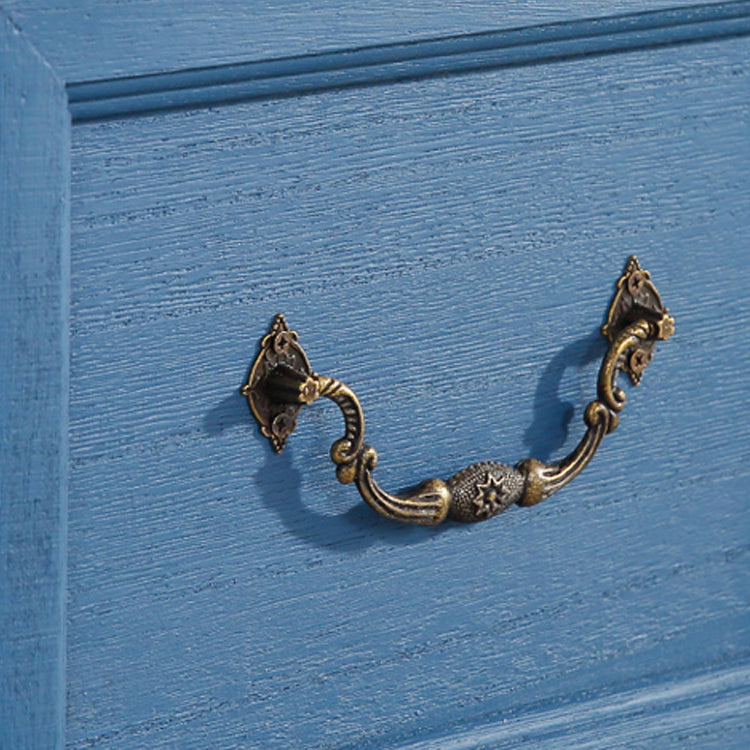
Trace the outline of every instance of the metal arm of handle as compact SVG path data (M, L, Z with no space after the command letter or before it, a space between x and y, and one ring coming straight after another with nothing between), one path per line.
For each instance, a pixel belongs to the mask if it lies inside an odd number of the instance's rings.
M641 268L635 256L631 256L617 286L602 333L611 343L599 370L596 399L589 404L584 415L587 430L577 447L561 461L547 464L533 458L524 459L514 467L494 461L481 462L468 467L447 480L429 479L404 496L391 495L380 488L372 476L378 460L376 450L364 443L364 420L362 408L354 392L338 380L313 372L295 331L289 329L283 316L278 314L264 339L247 381L241 388L257 421L277 452L281 452L288 437L293 432L300 409L321 397L329 398L339 406L344 417L346 434L332 445L331 454L339 481L346 484L354 482L363 499L380 514L399 521L424 525L435 525L449 516L456 521L473 522L489 519L514 503L524 507L537 504L559 490L579 474L592 458L604 436L616 429L626 395L616 384L618 370L626 372L635 386L639 384L644 370L650 361L657 340L665 340L674 332L674 320L663 305L649 273Z

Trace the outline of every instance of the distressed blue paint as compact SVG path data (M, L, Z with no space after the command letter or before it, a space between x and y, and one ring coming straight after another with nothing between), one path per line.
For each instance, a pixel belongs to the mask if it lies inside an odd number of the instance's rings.
M70 747L395 747L429 737L481 747L481 727L513 718L535 727L563 705L570 721L555 728L574 747L594 696L607 696L612 710L634 693L652 715L653 722L599 721L625 747L646 736L655 745L743 747L745 730L724 708L712 725L700 707L717 704L715 673L733 675L725 699L747 708L746 505L748 424L735 419L748 384L740 351L747 349L748 225L748 39L527 68L80 126L74 130L70 562L69 739ZM677 335L659 349L640 389L631 389L621 424L583 475L548 503L473 528L406 529L374 518L351 487L338 486L326 452L342 428L335 407L307 409L284 455L273 456L236 392L273 312L286 311L318 371L339 376L360 394L368 420L368 439L380 451L379 479L393 489L490 457L514 462L539 447L554 454L569 449L583 431L580 410L594 394L596 331L629 253L639 252L677 319ZM579 411L566 426L568 403Z
M63 85L10 21L0 14L0 154L3 162L0 180L0 368L0 612L0 747L16 750L63 747L64 654L65 508L67 488L67 443L68 361L67 328L69 215L69 118Z
M36 40L39 47L67 82L139 75L310 54L341 49L487 31L491 29L510 28L669 8L676 4L701 8L702 0L606 0L569 0L563 4L554 0L460 0L436 3L425 0L350 0L343 5L339 0L289 0L280 5L272 0L213 0L209 5L191 4L188 13L182 0L40 0L2 0L17 24Z
M748 713L750 677L748 665L725 669L719 668L709 675L694 675L672 681L667 685L643 686L616 696L595 694L578 701L568 701L545 710L527 710L524 714L448 736L423 738L398 750L465 750L478 747L507 750L528 744L538 750L550 750L563 747L634 747L634 737L648 738L649 747L671 747L677 730L680 734L676 746L684 748L692 745L694 738L703 750L710 748L741 747L746 738L745 727L737 723L737 716ZM703 727L709 721L720 739L716 745L702 733ZM663 711L666 703L670 708L668 715Z
M697 9L689 8L470 35L275 60L113 80L77 83L68 87L74 120L83 121L147 112L298 95L355 86L376 85L443 75L452 75L498 68L537 64L750 34L750 2L719 4Z
M12 747L48 747L61 742L61 600L68 389L71 398L68 748L446 747L579 745L743 748L747 745L748 659L746 502L748 426L735 414L747 391L748 313L748 45L744 40L316 95L80 126L74 130L71 384L66 381L67 120L61 86L17 32L5 29L10 66L3 104L3 188L3 238L2 312L22 337L3 339L3 407L2 540L2 693L2 741ZM583 430L577 409L593 395L598 325L622 263L631 251L641 254L678 321L677 337L661 347L641 389L632 392L620 426L585 473L551 502L473 528L406 529L373 517L351 489L336 484L326 450L342 428L335 408L308 409L285 455L273 456L258 435L236 390L272 313L285 310L318 368L355 386L368 414L368 437L382 455L377 475L389 489L450 473L471 460L560 454ZM188 60L223 64L344 46L452 33L458 14L402 31L404 15L343 37L260 36L192 36L178 5L162 1L158 24L128 3L94 6L11 3L14 14L70 81L178 69ZM330 23L335 5L302 13L313 23ZM216 4L194 16L207 30ZM476 3L473 30L490 28ZM15 138L21 133L34 150L32 159ZM38 550L53 550L48 567Z

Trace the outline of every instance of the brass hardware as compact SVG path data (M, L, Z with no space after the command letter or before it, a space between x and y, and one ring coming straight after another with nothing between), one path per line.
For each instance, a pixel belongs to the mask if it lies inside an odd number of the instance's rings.
M641 268L636 257L631 256L619 281L602 332L611 344L598 371L597 398L589 404L584 414L587 430L577 447L561 461L546 464L534 458L523 459L514 467L492 461L477 463L459 472L446 481L431 478L404 496L394 496L382 490L372 476L378 460L376 451L364 443L364 420L361 405L352 390L338 380L314 373L294 331L290 330L282 314L276 316L261 345L247 381L241 389L265 436L269 438L275 451L281 452L288 437L294 431L299 410L320 397L330 398L339 406L344 416L345 434L331 446L331 454L339 481L345 484L353 482L366 502L380 514L399 521L425 525L437 524L449 516L456 521L475 522L491 518L514 503L524 507L534 505L546 499L576 477L589 462L605 436L617 427L620 412L625 404L625 394L616 384L618 370L624 371L635 385L639 384L645 367L649 364L657 340L666 340L674 331L674 320L664 306L648 272Z

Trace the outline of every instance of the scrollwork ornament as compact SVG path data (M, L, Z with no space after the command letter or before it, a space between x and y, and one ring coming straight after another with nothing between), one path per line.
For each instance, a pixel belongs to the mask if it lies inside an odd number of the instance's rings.
M383 516L408 523L434 525L449 517L460 522L477 522L491 518L514 504L527 508L545 500L575 478L591 460L605 436L616 428L626 400L625 393L616 383L618 371L624 371L637 386L651 361L657 340L667 340L674 331L674 320L664 306L648 271L643 270L635 256L631 256L618 283L601 333L611 342L601 364L597 384L597 399L589 403L583 415L587 430L574 450L560 461L547 464L534 458L523 459L514 467L498 462L489 461L473 464L447 480L429 479L409 493L396 496L381 490L373 476L378 458L376 451L364 442L364 418L361 405L353 391L339 380L313 372L296 333L289 328L282 314L277 315L261 344L247 381L241 388L264 435L270 439L274 450L280 452L295 427L299 409L323 396L338 404L344 418L344 435L333 443L330 453L339 481L344 484L354 483L366 503Z

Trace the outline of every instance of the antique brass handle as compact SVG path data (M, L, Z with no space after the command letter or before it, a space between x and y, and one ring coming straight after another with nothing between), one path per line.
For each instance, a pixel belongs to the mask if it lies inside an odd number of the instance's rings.
M456 521L475 522L491 518L513 504L532 506L549 497L577 476L592 458L604 436L617 428L619 413L625 405L625 394L616 384L618 369L626 372L635 386L639 384L644 370L650 361L657 340L665 340L674 332L674 321L664 306L648 272L641 268L636 257L631 256L617 285L602 332L610 343L599 370L596 399L589 404L584 414L587 431L576 448L562 460L548 464L533 458L524 459L513 467L493 461L477 463L459 472L446 481L431 478L403 497L392 495L379 488L372 475L378 461L376 450L364 443L364 419L361 405L353 391L336 379L313 372L296 333L289 328L282 314L277 315L261 344L247 381L241 389L264 434L277 452L281 452L288 437L294 431L299 410L322 396L332 400L341 408L345 423L345 435L332 444L331 454L340 483L355 483L363 499L380 514L399 521L425 525L437 524L449 516Z

